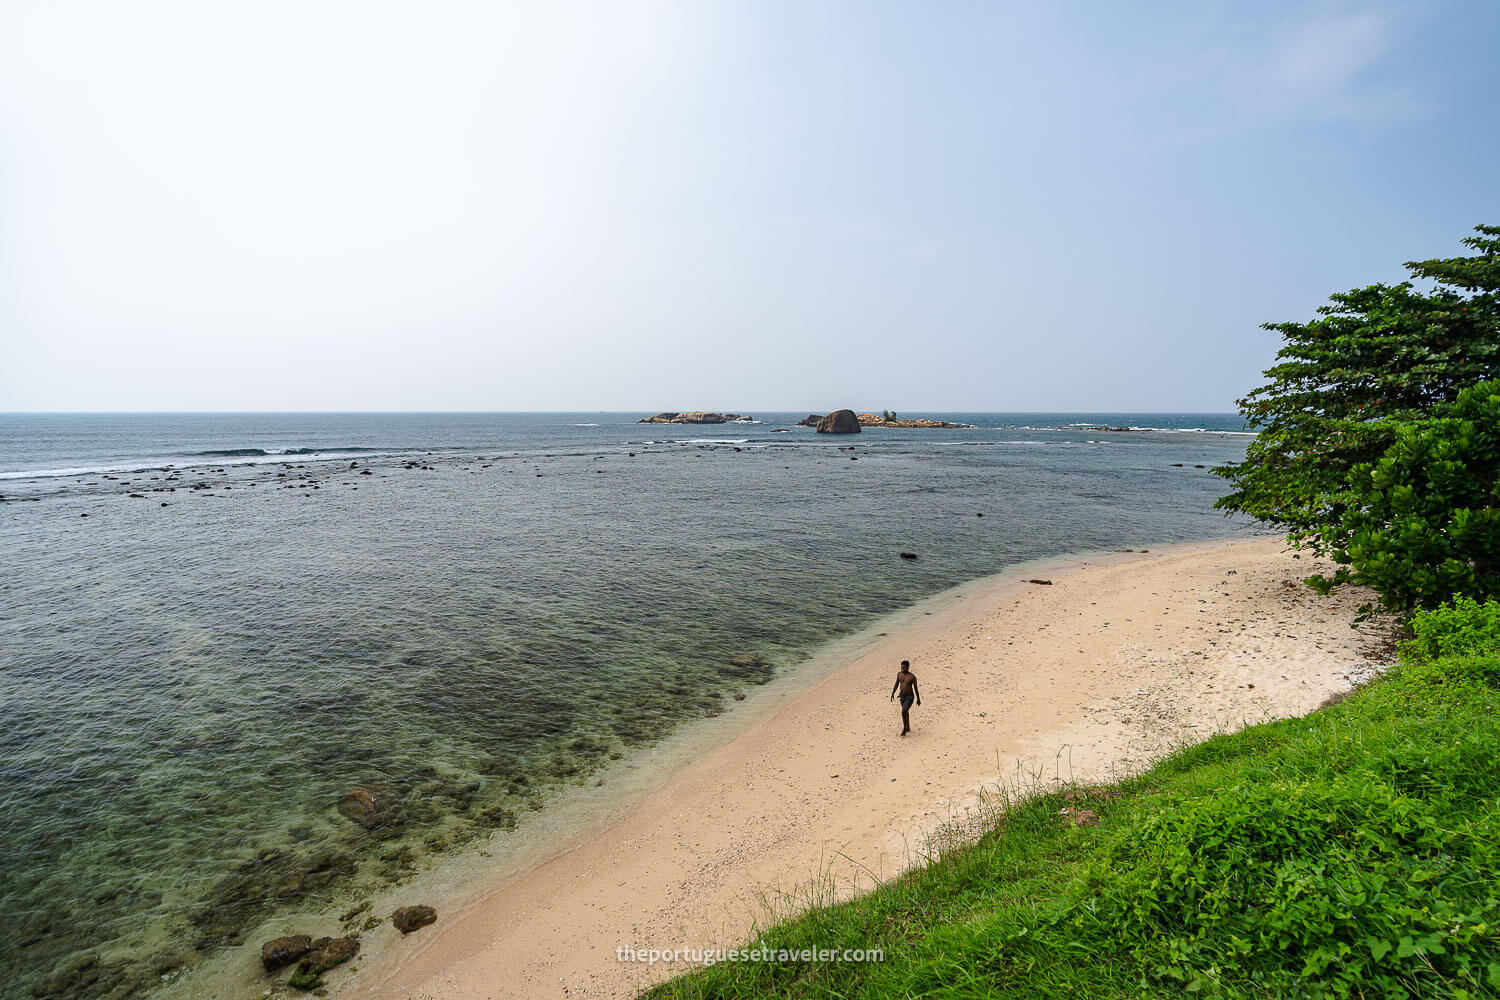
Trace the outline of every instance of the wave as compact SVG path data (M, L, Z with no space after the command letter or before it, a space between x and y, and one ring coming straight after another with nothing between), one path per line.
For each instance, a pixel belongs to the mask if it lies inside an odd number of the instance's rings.
M325 447L273 448L246 448L210 450L181 453L185 457L266 457L284 455L344 454L358 454L380 452L387 453L419 449L397 449L354 446L330 446Z
M347 458L353 454L383 456L392 456L417 452L428 453L439 449L350 447L329 448L245 449L222 449L157 456L146 456L133 460L83 466L15 470L0 472L0 480L38 480L108 474L129 474L156 471L181 471L212 466L233 466L273 464L295 457L317 461L333 461ZM191 461L179 462L183 457Z
M0 472L0 480L17 480L54 478L103 474L108 473L127 473L160 470L161 466L144 467L137 464L125 465L73 467L30 470L20 470Z

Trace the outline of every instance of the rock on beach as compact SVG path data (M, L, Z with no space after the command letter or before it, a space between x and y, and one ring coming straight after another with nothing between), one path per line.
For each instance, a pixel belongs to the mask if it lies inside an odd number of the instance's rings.
M408 934L420 928L436 921L437 915L434 907L423 905L401 907L394 912L391 923L404 935Z

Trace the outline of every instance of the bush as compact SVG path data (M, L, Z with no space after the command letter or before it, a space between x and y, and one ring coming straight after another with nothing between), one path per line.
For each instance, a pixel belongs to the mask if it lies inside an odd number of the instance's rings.
M1476 653L1500 649L1500 603L1491 601L1482 603L1471 597L1458 596L1449 604L1416 612L1410 623L1415 637L1404 646L1408 656L1425 659Z
M1378 781L1285 782L1227 789L1199 800L1178 802L1117 833L1090 869L1086 888L1058 921L1055 933L1078 934L1126 948L1148 977L1198 992L1245 986L1282 995L1393 997L1423 995L1424 984L1446 981L1477 989L1488 984L1489 968L1474 950L1482 938L1493 951L1491 926L1500 915L1500 905L1482 874L1495 866L1492 814L1484 815L1479 836L1467 829L1452 830L1428 806Z

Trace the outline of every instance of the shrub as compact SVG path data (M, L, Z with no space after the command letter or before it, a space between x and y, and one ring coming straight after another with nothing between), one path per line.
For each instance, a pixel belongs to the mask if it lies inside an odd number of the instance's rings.
M1408 656L1424 659L1476 653L1500 649L1500 603L1489 601L1482 603L1472 597L1458 596L1449 604L1416 612L1410 623L1415 637L1403 647Z

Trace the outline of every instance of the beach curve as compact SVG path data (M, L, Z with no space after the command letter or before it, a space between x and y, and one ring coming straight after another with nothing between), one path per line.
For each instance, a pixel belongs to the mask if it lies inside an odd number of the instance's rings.
M1364 596L1353 591L1321 598L1297 582L1317 567L1276 538L1174 546L1028 567L1029 582L1012 572L968 588L960 599L879 636L842 665L533 865L474 888L435 923L404 940L387 924L366 933L367 957L355 975L331 984L336 997L629 997L685 967L618 960L619 950L734 947L766 923L807 903L855 893L917 864L939 837L981 814L987 788L1094 779L1138 769L1173 744L1269 718L1303 713L1375 672L1370 637L1349 627ZM899 712L887 699L897 663L910 658L924 695L908 739L899 738Z

